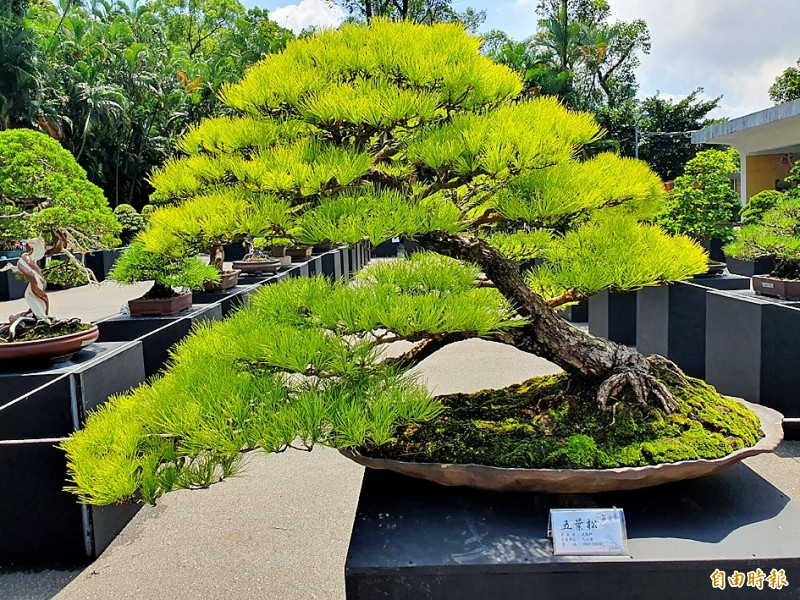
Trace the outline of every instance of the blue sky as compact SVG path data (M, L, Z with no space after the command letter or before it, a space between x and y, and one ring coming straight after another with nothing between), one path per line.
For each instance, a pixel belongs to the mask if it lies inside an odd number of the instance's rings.
M642 17L648 22L652 39L652 54L644 57L637 73L641 97L658 93L677 99L702 86L707 96L724 96L721 107L713 116L735 117L772 106L766 91L777 75L800 58L800 39L797 26L800 21L800 0L610 0L613 17L627 21ZM455 6L460 9L470 6L487 11L487 19L481 30L500 29L519 40L534 32L537 19L535 12L536 0L455 0ZM336 5L325 0L243 0L245 5L267 8L281 24L300 30L310 24L335 24L343 15Z

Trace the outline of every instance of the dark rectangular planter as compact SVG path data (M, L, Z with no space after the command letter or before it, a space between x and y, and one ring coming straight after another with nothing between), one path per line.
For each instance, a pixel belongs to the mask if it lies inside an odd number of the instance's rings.
M93 272L98 281L104 281L113 265L119 257L127 248L119 248L111 250L96 250L87 253L84 258L84 263L87 268Z
M226 317L245 304L248 297L255 291L257 284L241 285L220 291L208 292L194 292L193 297L193 303L196 305L202 305L219 304L221 308L222 317Z
M62 561L81 561L98 556L136 513L138 506L116 506L97 508L80 505L76 497L63 491L66 480L66 456L55 445L84 424L88 412L104 404L109 395L123 392L141 383L146 378L141 342L123 343L95 343L90 357L77 355L73 361L19 376L51 378L41 386L26 392L0 407L0 469L7 484L0 489L0 564L41 564ZM7 390L13 383L14 374L2 374L0 385Z
M700 240L699 243L709 254L711 260L725 263L726 259L723 249L725 243L717 239L713 239L711 240Z
M752 282L753 290L759 295L786 300L796 301L800 301L800 281L781 279L764 275L758 275L752 277Z
M789 418L800 418L800 395L798 391L798 374L800 370L800 353L796 352L797 342L800 337L800 302L789 302L757 296L752 291L709 291L707 298L706 327L706 380L724 394L739 397L774 408Z
M611 293L605 290L589 298L588 305L588 315L589 333L600 336L624 345L636 345L636 292Z
M365 470L345 565L346 600L478 600L524 598L551 600L607 597L616 600L665 600L715 598L709 575L716 569L746 573L759 567L768 574L771 569L784 569L791 587L783 588L783 597L795 597L800 573L800 507L778 489L742 464L721 474L636 491L580 495L501 493L437 485L385 471ZM547 531L549 509L613 507L624 509L630 556L554 556ZM766 583L762 592L756 589L730 590L736 598L758 598L767 593Z
M118 315L101 320L96 323L100 331L101 342L139 340L142 344L146 376L150 377L162 369L168 358L170 349L187 335L195 324L206 321L222 320L222 306L218 304L193 306L191 311L182 315L170 317L132 317L125 315Z
M558 312L567 321L578 323L584 323L589 321L589 303L588 299L584 299L576 304L568 306Z
M0 301L7 301L16 300L22 298L27 287L27 281L19 279L10 271L0 272ZM12 259L0 259L0 269L7 264L16 264L18 260L16 257ZM7 315L2 315L3 322L7 317Z
M673 361L688 375L699 378L705 378L706 290L711 289L749 289L749 278L733 275L724 275L715 277L697 278L684 282L645 288L637 292L637 323L636 344L638 351L646 355L659 354Z
M770 273L775 267L775 261L773 257L764 257L748 261L736 259L728 256L726 260L727 267L730 273L748 277L755 275L765 275Z

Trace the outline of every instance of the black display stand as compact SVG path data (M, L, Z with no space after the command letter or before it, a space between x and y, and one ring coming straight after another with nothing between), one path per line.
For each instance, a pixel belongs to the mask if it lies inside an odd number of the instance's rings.
M443 600L612 598L616 600L662 600L718 598L800 597L800 508L776 488L744 465L737 465L723 474L636 491L587 495L555 495L489 492L441 486L388 472L366 469L345 566L346 596L348 600ZM547 533L549 508L619 507L625 510L630 557L554 557ZM790 586L778 591L751 588L712 590L710 575L715 570L747 572L758 568L770 574L771 569L784 569Z
M576 304L570 305L559 311L559 314L568 321L575 323L586 323L589 319L588 299L584 299Z
M219 304L224 318L245 304L247 300L258 289L258 284L244 281L238 285L224 290L211 292L193 292L193 303L196 305L206 305Z
M222 319L222 308L219 303L209 305L194 305L191 309L174 316L156 316L134 317L126 315L116 315L96 322L100 331L100 342L110 342L139 340L142 344L146 376L149 377L160 371L167 359L170 349L187 335L196 323Z
M637 292L637 313L636 344L638 351L645 355L659 354L672 360L688 375L699 378L705 378L706 291L710 289L741 290L750 289L750 278L727 274L722 276L696 278L683 282L643 288Z
M18 278L10 271L5 271L0 274L0 301L8 301L22 298L27 287L27 281ZM0 268L4 267L8 264L17 264L18 258L0 259ZM3 316L4 321L8 316Z
M599 336L621 344L632 346L636 344L636 310L637 306L636 292L613 293L604 290L588 299L588 327L591 334Z
M706 334L706 380L722 393L739 397L774 408L789 418L800 418L800 395L798 391L798 374L800 370L800 354L797 350L797 343L800 338L800 302L784 301L757 295L751 291L709 291L707 299ZM787 437L791 433L787 427Z
M104 404L109 395L122 392L141 383L145 377L141 342L96 343L75 356L72 361L22 373L3 373L0 377L2 389L11 389L17 379L44 382L0 406L0 470L6 483L0 487L0 564L39 564L63 561L80 561L100 554L138 510L138 505L99 508L80 505L75 496L63 491L67 476L66 455L56 445L84 423L88 412Z

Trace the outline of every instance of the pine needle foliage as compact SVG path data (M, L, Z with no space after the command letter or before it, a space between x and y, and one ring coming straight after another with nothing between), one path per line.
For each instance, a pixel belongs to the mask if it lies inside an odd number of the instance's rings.
M514 260L544 259L529 277L534 289L547 296L567 291L588 295L605 288L632 289L705 271L704 253L686 238L669 236L645 222L662 209L661 183L643 163L605 154L584 162L581 149L604 135L591 115L569 111L553 98L518 99L523 84L517 74L479 54L480 41L455 23L427 26L373 20L369 26L350 24L298 40L250 69L242 81L221 90L227 116L204 121L185 135L180 146L183 153L152 174L153 202L163 206L153 213L136 251L143 257L181 258L184 248L196 249L234 236L288 240L305 244L370 242L373 246L397 236L413 239L429 234L485 239ZM205 487L238 471L241 455L255 449L277 453L293 445L367 449L391 442L398 426L430 420L443 408L409 372L425 345L483 336L490 337L527 324L498 290L478 284L482 276L477 267L422 252L409 259L373 265L348 285L320 279L295 279L263 289L228 321L201 326L176 349L164 376L112 400L89 418L85 427L65 443L73 491L85 502L101 504L140 499L149 502L174 489ZM397 339L415 342L411 351L399 359L385 358L384 345Z
M391 440L398 425L429 420L442 411L439 403L412 377L381 360L382 340L372 333L379 329L394 337L412 339L427 333L454 332L481 334L513 325L509 308L494 290L473 288L476 268L435 255L421 254L409 260L367 268L352 285L334 284L323 278L295 279L260 290L251 304L225 321L201 325L174 350L167 374L111 401L89 416L86 427L62 444L68 455L72 489L86 502L101 504L140 500L151 503L170 490L205 487L237 472L241 454L254 449L277 453L296 443L309 447L321 443L339 448L378 446ZM391 304L364 301L368 296L395 299Z

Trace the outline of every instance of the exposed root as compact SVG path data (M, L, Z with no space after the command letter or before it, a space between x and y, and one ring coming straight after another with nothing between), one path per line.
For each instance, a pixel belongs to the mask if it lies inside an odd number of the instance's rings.
M683 378L683 374L671 361L659 356L651 356L647 360L624 366L605 379L600 386L597 393L597 400L599 408L605 410L629 388L637 402L644 405L653 400L667 414L671 413L679 407L671 391L658 378L654 371L653 367L666 369Z

